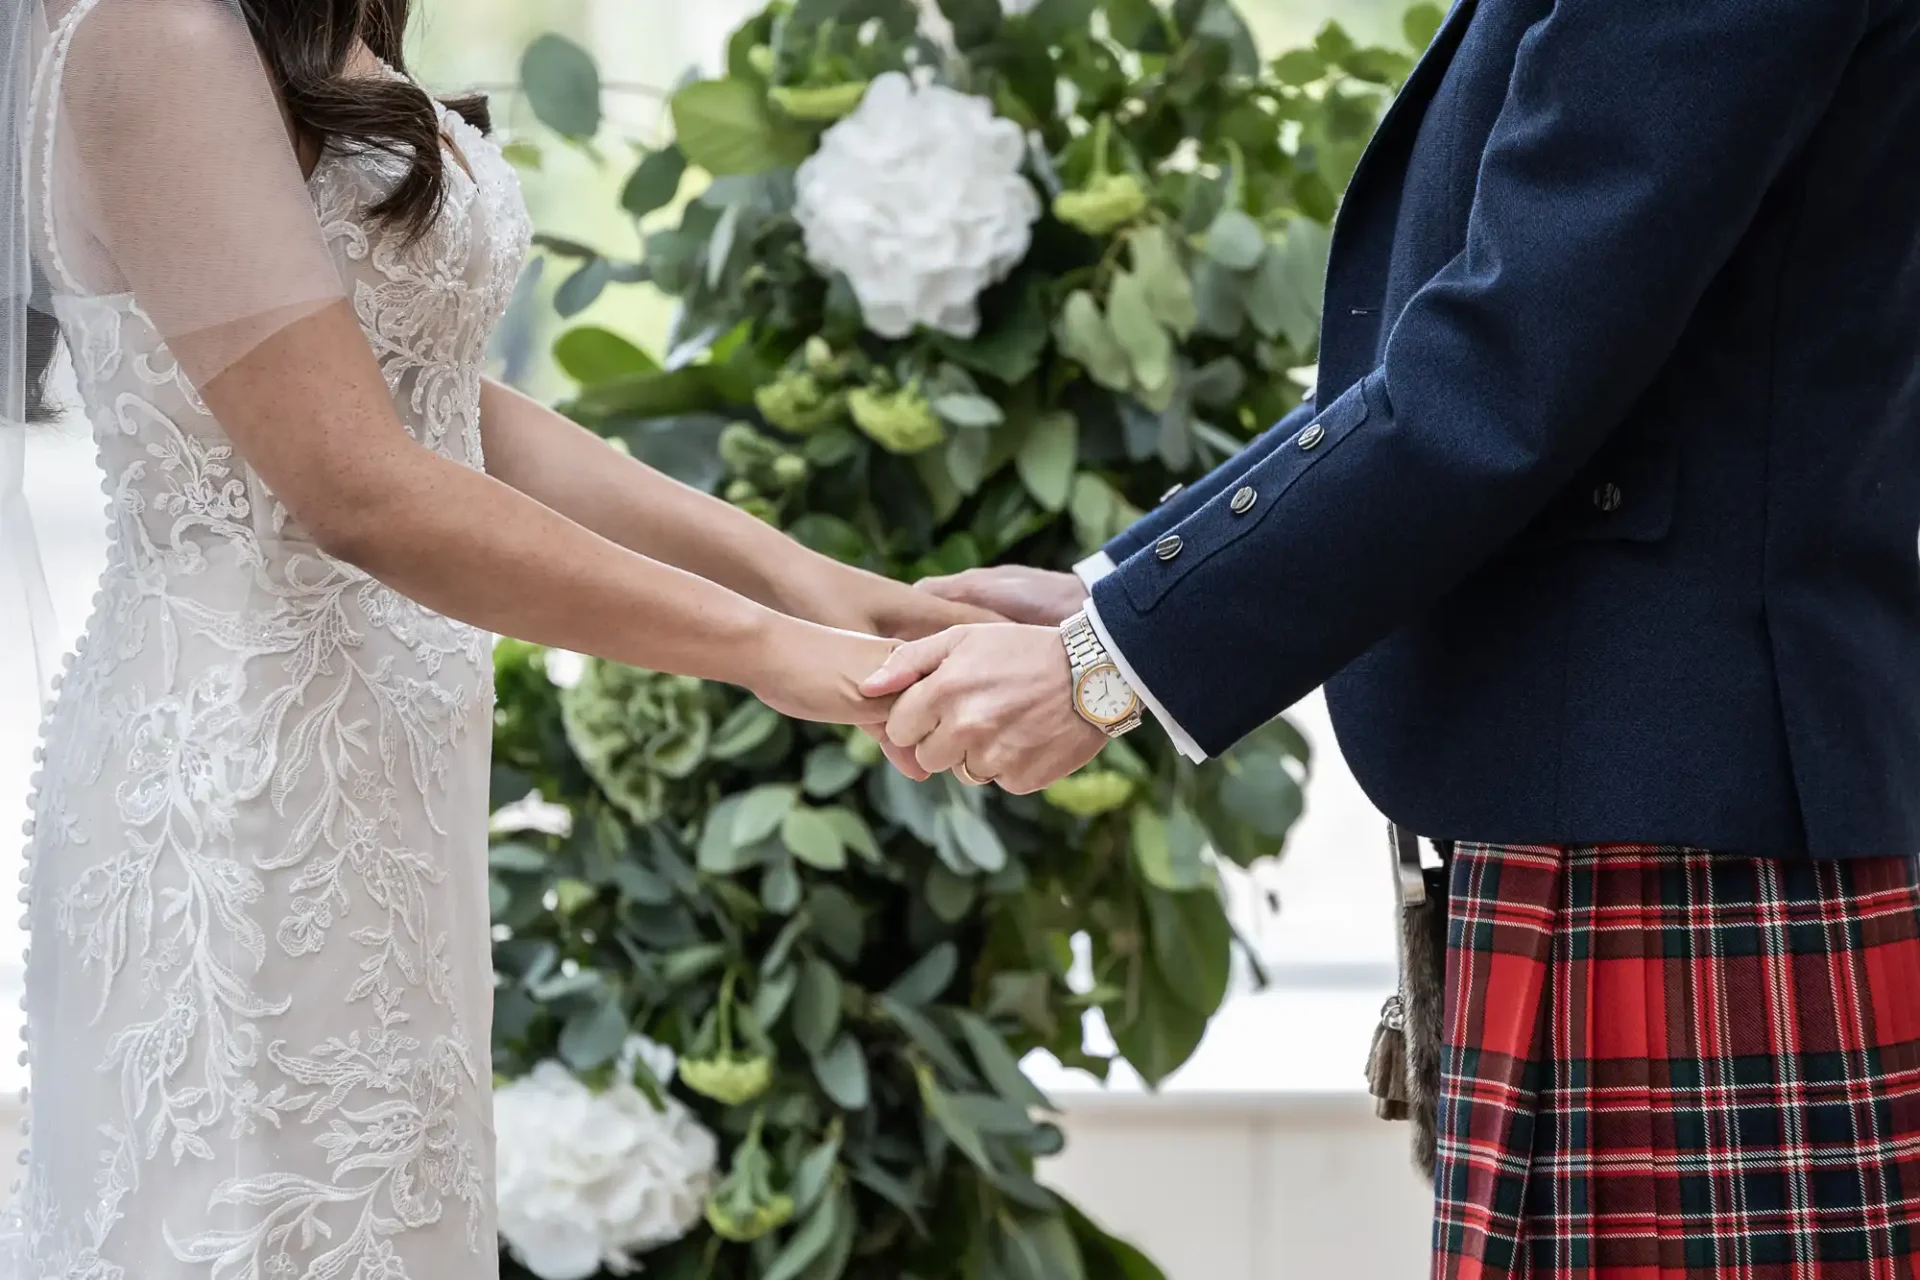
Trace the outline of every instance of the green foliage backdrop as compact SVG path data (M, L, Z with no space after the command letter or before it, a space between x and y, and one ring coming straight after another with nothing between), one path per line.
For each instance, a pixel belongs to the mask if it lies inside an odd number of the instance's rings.
M1047 0L1009 17L998 0L941 0L953 45L928 40L909 0L804 0L769 5L734 36L724 78L685 84L672 100L677 142L639 155L621 199L636 221L698 192L626 259L548 237L545 254L568 270L555 304L572 316L606 290L648 281L680 300L672 351L654 355L602 327L569 328L554 352L579 389L564 409L620 446L846 560L905 578L1007 559L1064 567L1291 408L1311 380L1329 224L1339 194L1411 54L1359 45L1332 25L1312 44L1264 61L1228 0ZM562 682L541 650L506 642L498 651L495 799L502 806L535 792L567 821L503 832L491 854L497 936L496 1070L513 1077L554 1056L589 1080L606 1078L630 1029L676 1048L683 1061L673 1088L722 1138L728 1168L702 1231L647 1258L654 1275L830 1280L836 1277L1142 1280L1159 1272L1033 1179L1062 1136L1017 1063L1033 1048L1100 1075L1110 1064L1082 1049L1082 1016L1103 1013L1123 1058L1153 1083L1187 1060L1227 991L1235 938L1218 894L1215 857L1243 865L1276 853L1300 810L1307 744L1282 720L1207 767L1192 767L1149 728L1042 796L1020 798L894 774L862 737L785 720L740 690L593 662ZM794 212L794 171L877 75L912 64L987 102L1031 139L1026 172L1046 209L1022 261L983 297L977 334L874 335L847 283L810 263ZM585 50L548 36L527 51L524 91L556 139L584 146L601 130L598 71ZM1423 46L1440 18L1430 4L1408 15L1409 43Z

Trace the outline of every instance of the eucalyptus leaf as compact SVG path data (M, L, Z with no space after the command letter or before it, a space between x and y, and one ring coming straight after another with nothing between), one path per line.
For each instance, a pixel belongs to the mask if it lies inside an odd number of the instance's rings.
M886 994L896 1001L911 1006L922 1006L934 1002L951 984L958 971L958 951L951 942L942 942L924 954L888 988Z
M778 830L789 812L798 801L799 788L786 784L764 784L750 790L740 797L732 826L732 838L735 846L748 846L766 838Z
M599 130L601 119L601 82L598 67L592 55L572 41L555 34L542 35L526 49L521 65L521 82L533 112L544 125L569 138L581 141L593 137Z
M1190 336L1199 319L1191 279L1180 261L1173 239L1162 226L1156 224L1137 231L1128 239L1134 274L1143 282L1154 317L1181 338Z
M700 870L711 875L733 875L758 862L758 854L754 847L757 841L741 841L736 838L735 831L743 797L736 796L723 799L708 813L696 854L696 861Z
M942 809L943 819L949 826L960 849L972 866L985 873L997 872L1007 864L1007 852L1001 838L989 821L964 804L954 803Z
M961 431L952 435L943 454L948 475L961 494L972 497L979 489L986 477L992 442L988 433L981 431Z
M1005 416L999 405L989 398L977 394L949 393L935 398L932 402L933 409L942 419L953 426L981 428L997 426L1005 422Z
M817 959L809 959L800 966L800 975L793 1001L793 1027L795 1038L811 1055L827 1051L839 1029L842 1011L840 978L832 967Z
M857 780L864 768L849 756L844 745L838 742L828 742L813 748L808 754L804 765L802 786L806 794L816 799L825 799L837 795Z
M803 1273L801 1280L840 1280L847 1272L860 1231L860 1224L850 1189L844 1179L835 1178L829 1193L835 1202L835 1231L826 1248ZM664 1280L692 1280L692 1278L665 1277Z
M763 746L780 728L781 718L777 712L754 698L737 705L714 733L706 754L715 760L730 761L745 756Z
M621 202L627 212L637 218L646 216L670 204L676 197L687 166L686 157L676 144L648 152L638 164L623 188Z
M882 853L866 820L855 810L841 806L830 806L818 810L819 816L832 827L844 846L871 864L878 866L882 864Z
M986 1081L1003 1098L1022 1107L1053 1111L1057 1110L1046 1096L1027 1076L1003 1037L981 1016L969 1010L954 1010L950 1015L961 1029L964 1038Z
M615 882L627 898L641 904L659 906L672 902L674 897L673 887L666 878L628 859L615 866L613 873Z
M843 1032L826 1054L813 1056L812 1065L816 1078L829 1098L844 1111L863 1111L870 1102L870 1084L867 1066L858 1041L851 1033Z
M554 301L555 310L563 317L570 317L583 311L594 303L612 279L612 265L605 258L595 257L576 269L556 290Z
M549 865L548 855L541 849L523 842L510 841L494 845L488 850L488 863L492 870L529 873L544 871Z
M928 905L934 915L944 923L953 924L963 919L978 900L977 881L956 874L945 866L936 862L929 869L924 890Z
M807 1215L828 1191L830 1176L836 1167L842 1144L837 1132L818 1145L803 1158L795 1171L790 1190L797 1215Z
M1156 317L1144 282L1133 272L1121 272L1116 275L1108 298L1107 317L1115 339L1126 354L1135 384L1146 391L1170 387L1174 376L1174 347L1170 334Z
M771 1032L789 1007L800 980L800 970L789 965L761 982L755 993L751 1006L755 1020L764 1030Z
M793 859L782 855L768 864L761 880L761 901L768 911L779 916L791 915L799 906L802 894L802 886L797 867Z
M590 1070L612 1060L617 1054L629 1031L628 1022L616 999L608 997L591 1008L577 1012L568 1018L562 1029L558 1044L561 1057L576 1070Z
M838 1200L828 1199L818 1204L812 1213L805 1218L762 1275L761 1280L795 1280L826 1251L837 1230L837 1216L841 1210Z
M883 1013L897 1024L926 1058L951 1081L964 1087L970 1087L974 1080L973 1072L952 1043L927 1012L904 1003L888 995L881 995L876 1002Z
M781 825L781 840L796 859L818 871L842 871L846 865L846 849L836 827L817 810L797 804L788 811Z
M1215 358L1195 371L1190 381L1190 392L1195 403L1214 409L1224 409L1232 407L1246 390L1248 379L1245 369L1235 357L1223 355Z
M996 1168L988 1153L981 1132L953 1106L951 1096L939 1088L929 1072L923 1070L919 1077L922 1102L928 1114L961 1152L979 1168L990 1173Z
M1213 261L1204 261L1195 269L1194 280L1198 331L1210 337L1232 339L1239 335L1246 320L1246 286L1240 275Z
M1047 510L1057 512L1066 509L1078 458L1078 423L1071 413L1062 411L1044 415L1035 421L1015 456L1016 469L1028 492Z
M1226 209L1214 222L1204 237L1203 250L1212 259L1233 271L1250 271L1257 265L1266 248L1266 240L1259 227L1246 213L1236 209Z
M1067 299L1056 327L1056 336L1063 353L1083 366L1097 383L1112 390L1124 390L1131 384L1132 374L1126 349L1122 346L1096 300L1086 290L1076 290Z
M844 889L832 884L815 884L811 890L808 908L816 935L822 944L848 965L855 964L864 947L865 924L861 908Z

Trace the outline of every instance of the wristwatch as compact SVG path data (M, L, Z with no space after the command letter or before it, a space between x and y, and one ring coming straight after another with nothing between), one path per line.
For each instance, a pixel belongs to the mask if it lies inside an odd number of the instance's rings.
M1117 738L1139 726L1142 721L1143 705L1137 693L1129 684L1100 641L1083 609L1063 622L1060 628L1070 664L1075 708L1082 717L1112 738Z

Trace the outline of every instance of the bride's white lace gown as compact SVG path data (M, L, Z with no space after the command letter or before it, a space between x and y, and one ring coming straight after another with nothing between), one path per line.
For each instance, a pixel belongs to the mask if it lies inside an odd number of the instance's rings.
M426 609L318 550L243 461L177 369L135 297L80 298L71 286L59 307L106 478L111 547L94 613L49 712L23 888L30 941L25 997L32 1076L30 1155L19 1190L7 1280L471 1280L496 1274L489 1047L492 989L485 855L492 691L489 636ZM483 465L478 417L482 350L505 310L526 254L530 228L514 174L488 140L444 108L450 194L431 232L413 244L365 216L405 167L391 158L329 151L309 184L323 230L406 427L423 445L475 469Z

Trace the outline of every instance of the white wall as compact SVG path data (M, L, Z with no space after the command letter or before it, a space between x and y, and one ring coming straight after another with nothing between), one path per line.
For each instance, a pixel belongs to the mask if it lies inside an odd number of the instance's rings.
M1407 1127L1377 1120L1368 1100L1346 1093L1142 1100L1086 1099L1066 1105L1067 1151L1047 1168L1046 1178L1110 1231L1138 1245L1174 1280L1410 1280L1427 1273L1431 1193L1410 1166Z

